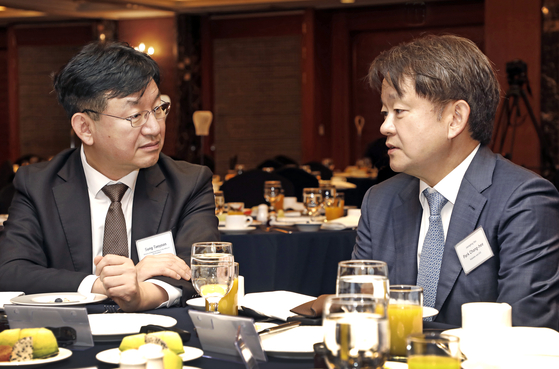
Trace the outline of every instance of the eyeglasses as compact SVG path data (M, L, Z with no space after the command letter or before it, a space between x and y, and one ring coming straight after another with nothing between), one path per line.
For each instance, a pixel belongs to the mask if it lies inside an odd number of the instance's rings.
M161 120L166 118L170 111L171 102L163 102L152 110L148 110L142 111L128 117L124 118L108 114L98 112L90 109L86 109L81 112L84 113L90 112L107 116L115 118L129 121L133 128L142 126L146 123L148 119L151 112L157 120Z

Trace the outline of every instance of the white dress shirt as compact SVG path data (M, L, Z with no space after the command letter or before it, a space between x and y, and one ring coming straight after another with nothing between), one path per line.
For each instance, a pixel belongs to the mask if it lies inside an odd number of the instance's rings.
M445 197L448 201L441 210L441 217L443 225L444 235L445 241L453 209L464 175L472 161L480 146L479 143L476 148L452 171L434 186L435 190ZM420 260L422 248L429 226L430 208L427 200L423 193L426 188L430 188L429 193L433 189L420 179L419 200L423 209L418 244L418 266Z
M121 200L121 205L124 215L126 224L128 245L128 252L131 256L131 237L132 215L134 192L139 170L135 170L117 181L112 181L89 165L86 159L83 146L80 149L81 160L87 182L91 216L92 240L92 251L93 259L97 256L103 256L103 244L105 220L106 215L111 202L101 189L106 185L111 184L122 183L129 186ZM179 301L182 293L180 289L162 281L155 279L149 279L145 281L158 285L166 291L169 297L168 301L158 307L171 306ZM91 293L92 287L98 277L95 275L90 275L83 280L78 288L78 292L83 293ZM92 268L94 274L96 267L92 260Z

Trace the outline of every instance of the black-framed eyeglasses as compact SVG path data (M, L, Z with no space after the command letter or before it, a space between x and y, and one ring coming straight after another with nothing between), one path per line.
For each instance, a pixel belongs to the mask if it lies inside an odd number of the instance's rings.
M166 118L170 111L171 102L167 102L161 101L161 104L157 106L152 110L148 110L142 111L128 117L124 118L108 114L102 113L89 109L84 109L81 113L86 113L90 112L107 116L115 118L129 121L132 127L134 128L143 126L147 121L151 112L157 120L161 120Z

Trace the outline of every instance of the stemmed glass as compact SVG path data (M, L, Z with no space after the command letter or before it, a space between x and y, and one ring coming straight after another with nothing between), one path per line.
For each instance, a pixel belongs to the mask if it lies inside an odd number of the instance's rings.
M211 261L219 261L221 258L229 256L228 259L232 259L230 260L233 261L233 257L232 244L229 242L200 242L192 244L191 255L191 264L194 259L206 260Z
M209 311L218 314L218 306L220 301L231 289L233 285L235 276L234 261L224 259L217 261L213 261L194 259L191 266L192 276L192 283L195 289L207 302L209 306Z
M350 368L356 369L361 368L382 368L389 355L389 333L387 315L387 303L385 299L378 299L370 295L354 295L330 296L326 299L323 310L324 346L325 360L329 368L343 369Z
M265 181L264 186L264 196L266 200L270 205L269 212L274 214L276 210L275 207L275 203L278 199L281 193L282 186L280 181Z
M191 278L193 285L196 290L208 303L209 307L209 311L218 313L218 305L220 300L230 291L235 279L234 258L232 252L232 244L228 242L200 242L192 244L191 257Z
M306 209L308 215L312 218L318 214L321 208L322 200L322 192L320 188L303 188L303 202Z
M347 260L338 263L338 273L336 285L336 295L349 294L370 294L377 298L384 299L389 302L389 291L388 268L386 263L382 261L372 260Z

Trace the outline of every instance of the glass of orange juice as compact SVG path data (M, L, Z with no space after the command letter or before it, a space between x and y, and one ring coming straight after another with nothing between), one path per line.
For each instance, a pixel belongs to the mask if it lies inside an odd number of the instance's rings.
M407 361L409 369L460 369L461 365L461 353L460 349L459 338L455 336L433 332L421 333L411 334L407 339Z
M388 308L388 315L390 331L390 353L393 358L405 359L407 352L406 347L407 343L406 340L409 335L415 333L422 333L423 327L423 319L422 315L423 305L423 290L421 286L405 285L390 285L390 300Z
M326 219L327 221L336 219L344 216L344 210L345 200L344 193L338 191L332 201L324 202L325 212Z
M219 301L218 308L218 312L221 314L238 316L238 301L239 279L239 263L234 261L234 281L230 291ZM206 300L205 309L207 311L209 311L209 304Z

